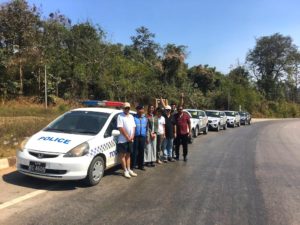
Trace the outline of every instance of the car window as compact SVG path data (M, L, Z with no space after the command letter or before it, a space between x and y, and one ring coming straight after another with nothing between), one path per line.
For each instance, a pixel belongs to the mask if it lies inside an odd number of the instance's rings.
M117 118L119 114L115 115L109 124L105 132L104 137L110 137L112 135L112 131L115 129L117 129Z
M206 115L209 117L220 117L221 113L217 111L206 111Z
M228 111L224 113L228 116L235 116L236 115L235 112L228 112Z
M107 113L98 112L84 111L72 111L66 113L62 116L57 119L44 129L44 131L53 132L68 133L77 134L96 135L102 128L110 115Z
M191 115L192 118L198 118L199 116L198 117L198 112L197 111L187 110Z
M205 117L206 116L204 111L199 111L199 115L203 117Z

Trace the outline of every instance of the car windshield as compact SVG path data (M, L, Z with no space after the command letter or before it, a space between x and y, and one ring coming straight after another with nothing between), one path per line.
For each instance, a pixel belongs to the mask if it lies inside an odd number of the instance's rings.
M192 118L197 118L198 119L199 118L197 112L198 111L186 110L191 114Z
M235 112L225 112L226 116L235 116Z
M244 112L240 112L238 113L242 116L246 116L246 113Z
M206 111L206 115L209 117L220 117L220 112L214 111Z
M108 118L110 114L106 113L99 112L83 111L72 111L66 113L53 122L45 128L44 127L44 131L54 132L67 133L77 134L90 135L96 135L101 130Z

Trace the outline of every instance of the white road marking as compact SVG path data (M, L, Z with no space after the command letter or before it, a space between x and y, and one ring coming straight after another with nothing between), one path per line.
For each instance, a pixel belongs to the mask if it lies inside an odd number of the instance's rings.
M4 203L0 204L0 210L16 204L26 200L32 198L36 196L44 193L48 191L45 190L39 190L32 192L23 196L19 197Z

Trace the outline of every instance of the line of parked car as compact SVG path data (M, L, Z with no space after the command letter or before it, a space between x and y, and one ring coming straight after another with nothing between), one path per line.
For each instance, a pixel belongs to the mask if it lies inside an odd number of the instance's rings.
M115 107L124 103L104 101L87 101L89 107L70 110L56 119L44 128L23 141L18 148L17 155L17 170L26 175L44 179L55 180L79 180L83 179L88 185L92 186L99 183L106 169L110 168L119 164L119 158L116 149L116 138L120 133L116 125L118 115L123 111L119 109L105 108L106 107ZM222 128L225 129L229 126L238 126L251 123L251 117L249 113L245 112L207 110L185 109L191 118L193 137L197 137L202 132L207 135L209 128L218 131Z
M251 125L251 117L250 113L242 111L238 112L239 111L227 111L213 110L209 110L203 111L205 110L191 109L185 109L184 111L190 116L191 120L192 136L189 143L193 143L193 138L196 138L200 133L207 134L209 130L214 130L218 132L222 129L225 130L229 127L239 127L242 125Z

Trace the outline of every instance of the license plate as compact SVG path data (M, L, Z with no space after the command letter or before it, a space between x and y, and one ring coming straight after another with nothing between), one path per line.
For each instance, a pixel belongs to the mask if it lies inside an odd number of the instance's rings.
M41 173L45 173L46 171L46 163L38 162L32 162L32 160L29 164L29 171L34 172Z

